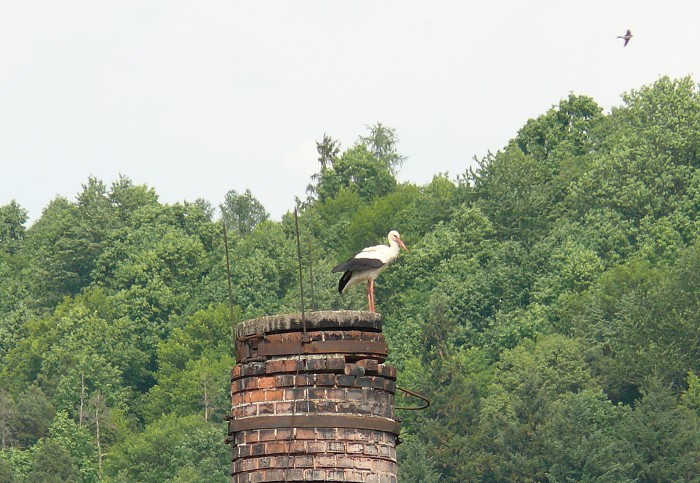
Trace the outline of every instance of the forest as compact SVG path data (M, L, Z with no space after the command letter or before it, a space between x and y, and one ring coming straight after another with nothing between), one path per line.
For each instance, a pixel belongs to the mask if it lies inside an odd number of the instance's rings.
M525 124L501 149L471 163L455 178L439 173L425 186L396 181L403 162L397 131L378 122L346 148L328 134L317 142L319 166L298 206L307 305L320 310L367 309L365 293L359 286L339 296L333 266L366 246L385 242L389 229L399 230L409 249L376 281L377 305L401 386L420 392L433 402L426 411L402 411L402 443L398 448L401 482L641 482L700 481L700 90L692 78L664 78L621 95L621 104L606 112L590 97L572 94ZM29 227L27 211L15 201L0 207L0 482L225 482L229 479L230 449L226 444L230 370L235 363L231 325L258 316L299 311L299 273L293 212L275 222L250 191L230 191L216 206L206 200L162 204L155 189L122 176L112 182L88 178L73 200L57 195ZM233 308L228 302L224 225L230 252Z

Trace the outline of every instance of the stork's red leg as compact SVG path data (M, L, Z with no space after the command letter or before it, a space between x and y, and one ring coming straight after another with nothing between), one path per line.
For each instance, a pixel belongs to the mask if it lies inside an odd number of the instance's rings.
M371 287L371 280L369 280L367 286L367 293L368 307L370 312L373 312L372 304Z
M376 310L375 305L374 288L374 284L373 279L369 279L369 292L371 300L370 305L370 312L374 313Z

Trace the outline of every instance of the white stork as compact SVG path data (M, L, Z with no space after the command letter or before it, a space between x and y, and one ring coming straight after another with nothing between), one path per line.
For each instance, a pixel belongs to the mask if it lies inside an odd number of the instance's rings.
M408 250L401 239L400 235L397 231L393 230L388 233L389 246L383 245L372 246L364 249L352 258L336 266L332 270L333 273L345 271L339 282L338 290L341 294L343 290L364 281L368 281L367 290L367 295L370 312L375 312L374 289L374 280L384 268L394 261L398 256L400 250L399 247L408 252Z

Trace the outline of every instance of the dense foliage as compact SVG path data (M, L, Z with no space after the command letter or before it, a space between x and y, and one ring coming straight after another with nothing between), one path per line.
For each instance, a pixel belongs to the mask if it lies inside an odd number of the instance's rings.
M389 229L399 229L410 249L377 283L377 301L402 386L422 392L432 400L429 410L404 413L400 465L402 482L529 481L599 481L622 482L700 481L700 92L691 79L664 79L623 95L623 104L606 114L590 97L571 95L538 118L529 120L508 144L453 181L440 174L424 187L395 180L402 161L395 131L378 123L347 150L326 134L318 145L320 170L312 179L299 217L305 262L313 260L313 284L305 283L311 305L320 309L366 308L363 289L338 296L330 267L364 246L383 241ZM90 177L74 201L57 196L30 227L25 210L15 202L0 207L0 481L228 481L229 451L225 444L232 323L262 315L299 310L294 218L273 221L252 194L232 191L222 200L218 219L208 201L162 204L154 190L121 177L109 186ZM222 220L228 228L234 304L229 311Z

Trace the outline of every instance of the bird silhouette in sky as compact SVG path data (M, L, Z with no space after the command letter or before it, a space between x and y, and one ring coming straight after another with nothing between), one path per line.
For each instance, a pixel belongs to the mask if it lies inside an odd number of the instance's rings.
M628 43L632 36L633 36L630 30L628 29L625 34L626 35L621 36L617 36L617 38L621 38L625 40L624 41L623 47L625 47Z

